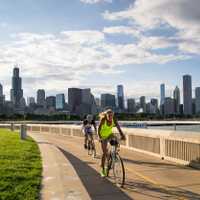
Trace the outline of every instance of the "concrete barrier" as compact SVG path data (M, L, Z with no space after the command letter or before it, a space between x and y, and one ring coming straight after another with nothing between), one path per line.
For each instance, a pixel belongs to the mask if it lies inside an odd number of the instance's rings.
M181 164L187 165L189 164L196 167L200 167L200 134L196 133L188 132L180 132L165 130L140 129L129 128L123 128L123 130L126 135L127 140L124 142L122 142L122 147L151 155L155 156ZM66 135L67 136L79 137L83 137L83 134L81 130L81 126L73 125L55 125L29 124L27 130L31 132L45 133ZM113 131L116 132L116 130Z

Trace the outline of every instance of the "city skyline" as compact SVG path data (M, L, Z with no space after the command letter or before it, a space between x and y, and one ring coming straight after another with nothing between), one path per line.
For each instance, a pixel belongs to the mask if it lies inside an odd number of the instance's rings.
M34 98L34 101L38 103L38 105L43 105L44 107L44 102L47 97L52 97L53 95L56 99L56 96L61 94L65 96L68 103L68 93L54 93L50 95L46 94L46 89L42 87L33 92L35 93L30 96L23 96L23 77L19 77L19 72L21 75L21 71L16 64L13 68L13 75L11 78L11 86L9 97L11 98L6 97L6 93L4 87L4 85L0 83L0 93L2 93L5 99L5 100L9 100L15 102L12 96L12 88L15 88L21 92L20 90L22 90L22 94L20 94L20 99L22 96L27 103L28 105L29 98ZM124 86L120 84L115 86L115 92L100 93L98 96L93 96L96 98L101 98L102 94L108 94L114 96L115 96L115 104L121 108L121 104L125 104L123 106L127 107L127 100L129 99L133 99L138 102L141 102L141 98L145 98L144 102L151 102L152 99L154 99L154 95L149 97L144 95L145 96L141 96L133 97L134 96L127 97L126 93L124 93ZM156 97L157 100L160 101L159 105L165 104L164 103L164 99L168 97L176 99L177 98L181 98L177 101L182 104L184 103L184 92L180 90L180 87L181 86L173 86L172 90L170 91L170 95L169 95L165 92L166 84L164 83L160 83L159 88L160 86L159 97ZM193 87L193 83L192 76L187 74L183 75L182 76L182 85L181 87L184 87L184 81L185 77L189 77L191 80L190 79L190 84L192 95L191 97L194 98L198 96L196 90L200 88L200 87ZM70 88L74 88L80 90L84 89L85 90L91 91L91 95L92 93L91 88L75 87L70 87ZM177 97L177 94L174 93L178 88L180 97ZM119 97L121 98L122 96L121 102L119 105ZM65 87L65 91L68 91L69 88L66 88ZM163 98L162 103L161 101L161 97Z
M199 64L200 59L199 38L200 27L199 22L199 11L198 9L200 2L196 0L190 1L179 1L173 2L166 0L150 2L146 0L80 0L66 1L62 0L57 3L51 0L46 0L39 2L31 0L26 1L24 0L15 2L8 0L0 4L0 27L1 31L0 42L0 50L1 54L0 65L0 82L4 87L4 93L8 98L11 83L10 78L14 64L18 63L20 65L21 77L23 77L23 88L25 97L35 95L37 89L44 88L47 96L60 93L67 93L67 88L71 87L84 88L91 88L92 93L99 97L101 93L109 93L116 94L116 86L121 83L124 87L125 97L138 98L142 96L159 98L160 94L159 88L161 83L165 83L166 87L166 96L172 96L176 84L180 89L182 95L182 76L185 74L191 74L193 81L193 97L194 95L194 89L200 85L198 75L200 72ZM171 12L166 12L166 6Z

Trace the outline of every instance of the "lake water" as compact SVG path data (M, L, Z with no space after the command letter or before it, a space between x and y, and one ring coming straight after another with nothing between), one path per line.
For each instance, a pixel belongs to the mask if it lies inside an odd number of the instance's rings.
M199 132L200 134L200 125L177 125L176 127L176 131L182 131L195 132ZM148 129L153 129L168 130L174 130L174 126L149 126Z

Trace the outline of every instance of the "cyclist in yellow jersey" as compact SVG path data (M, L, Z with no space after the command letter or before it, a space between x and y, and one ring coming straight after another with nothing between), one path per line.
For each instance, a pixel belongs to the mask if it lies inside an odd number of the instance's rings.
M112 130L113 127L116 127L118 130L120 134L122 140L124 140L126 139L124 134L121 129L118 123L118 122L114 116L113 110L109 109L104 112L100 114L100 123L98 129L98 135L101 142L102 153L101 164L101 171L100 173L102 177L106 176L107 173L105 167L105 161L107 157L107 151L108 153L107 145L109 141L112 137L114 137Z

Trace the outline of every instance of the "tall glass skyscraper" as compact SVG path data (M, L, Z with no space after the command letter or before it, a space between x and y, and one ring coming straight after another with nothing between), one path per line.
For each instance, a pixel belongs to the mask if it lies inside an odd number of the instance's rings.
M163 105L165 100L165 84L161 84L160 87L160 105Z
M19 76L19 68L15 67L13 70L12 84L12 88L10 92L11 97L11 101L12 101L15 107L15 108L19 108L20 106L20 102L23 97L22 82L21 78Z
M120 110L124 110L125 106L124 105L124 94L123 85L118 85L117 88L117 93L118 107Z
M57 94L56 97L56 109L62 109L60 110L64 109L65 103L65 95L63 94Z
M192 79L190 75L184 75L183 78L183 98L184 114L187 115L192 115Z

